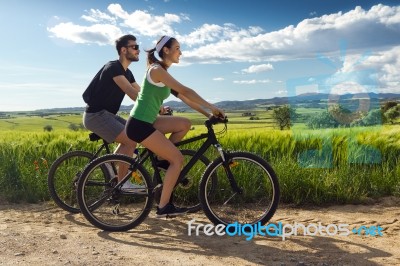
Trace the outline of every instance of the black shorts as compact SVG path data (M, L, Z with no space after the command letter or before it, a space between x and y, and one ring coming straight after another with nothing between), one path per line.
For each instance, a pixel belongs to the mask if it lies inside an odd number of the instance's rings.
M140 143L150 136L152 133L156 131L156 130L151 123L146 122L130 117L129 118L126 124L125 129L126 127L126 133L129 138L138 143Z

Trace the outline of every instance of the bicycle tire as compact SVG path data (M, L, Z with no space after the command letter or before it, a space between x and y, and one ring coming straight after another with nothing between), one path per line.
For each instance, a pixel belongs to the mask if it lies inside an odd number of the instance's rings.
M227 170L224 169L222 157L215 159L209 166L205 172L200 183L199 190L199 199L205 213L209 220L216 225L221 224L228 225L236 222L241 225L248 224L253 225L259 223L263 225L271 219L277 209L280 195L278 179L272 167L261 157L252 153L239 151L226 153L225 158L229 164L229 168L233 175L238 185L238 187L242 189L242 193L234 193L227 176ZM213 188L209 183L213 174L217 176L218 181L217 186ZM210 192L211 188L216 191Z
M49 169L47 181L48 189L51 197L58 206L64 210L73 213L79 213L80 211L76 196L76 183L85 166L91 161L94 156L92 153L85 151L78 150L76 151L71 151L64 154L54 161Z
M137 169L133 172L128 168L129 175L132 175L131 182L138 183L144 187L145 192L131 193L125 193L114 187L117 183L116 178L112 178L108 182L104 182L104 173L103 169L113 167L112 169L117 168L123 164L129 167L135 164L135 159L126 155L116 154L107 154L94 160L86 166L78 182L77 191L78 202L82 213L89 222L100 229L107 231L126 231L131 229L140 224L148 215L151 209L153 202L153 194L152 192L153 186L151 177L142 165L136 165Z

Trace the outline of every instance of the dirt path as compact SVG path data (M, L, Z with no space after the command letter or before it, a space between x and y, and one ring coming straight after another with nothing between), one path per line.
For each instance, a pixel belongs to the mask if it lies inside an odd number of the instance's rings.
M127 232L119 233L104 232L90 225L81 214L71 215L49 203L43 204L20 204L16 205L0 204L0 265L161 265L314 265L400 265L400 200L396 198L386 198L373 205L349 205L310 209L293 208L281 206L271 222L280 222L293 226L295 222L307 225L320 223L324 225L335 224L349 224L348 229L358 228L362 225L381 227L382 231L374 230L383 236L359 235L352 233L347 236L305 236L301 235L288 237L284 242L280 237L257 236L250 241L246 241L245 236L207 236L203 233L198 236L188 236L188 222L193 219L198 223L208 224L208 220L202 213L194 214L171 220L154 219L154 213L139 227ZM334 233L334 227L330 227L330 232Z

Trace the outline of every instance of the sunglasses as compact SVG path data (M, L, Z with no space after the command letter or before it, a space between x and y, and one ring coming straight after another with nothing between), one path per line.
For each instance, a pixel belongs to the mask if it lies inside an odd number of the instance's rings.
M131 48L135 50L139 50L139 45L137 44L135 45L124 46L127 48Z

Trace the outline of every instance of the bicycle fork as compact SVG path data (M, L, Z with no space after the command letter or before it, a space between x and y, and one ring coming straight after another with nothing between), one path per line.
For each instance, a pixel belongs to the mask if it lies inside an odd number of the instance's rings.
M236 194L241 194L243 193L243 189L239 188L239 187L232 173L230 166L232 162L231 161L231 160L220 144L216 144L214 145L220 155L222 159L222 161L223 167L227 176L232 189L235 193L228 199L228 201Z

